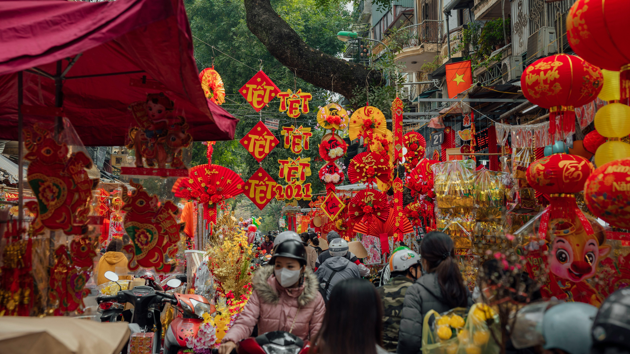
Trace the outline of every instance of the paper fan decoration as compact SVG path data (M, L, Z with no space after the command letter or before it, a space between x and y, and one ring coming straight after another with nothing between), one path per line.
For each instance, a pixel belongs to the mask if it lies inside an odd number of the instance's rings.
M386 184L390 184L392 177L392 170L388 155L379 154L372 152L364 152L355 156L351 161L348 168L348 177L351 183L358 183L360 182L370 184L376 181L379 181Z
M434 206L433 203L425 199L422 199L418 201L407 205L404 210L406 217L410 219L414 226L424 226L426 232L428 232L435 228Z
M386 234L390 236L394 235L394 224L395 216L392 208L388 212L388 217L384 222L377 219L370 222L363 221L358 223L354 226L354 232L357 232L368 235L377 236L381 234ZM403 218L403 223L402 228L403 234L411 233L414 232L412 225L407 218Z
M336 103L331 103L323 107L320 107L317 114L317 123L325 129L332 130L344 130L348 127L349 117L347 111L340 105Z
M210 68L206 68L200 72L199 76L202 88L204 92L205 97L209 99L214 103L220 105L225 102L225 90L223 82L219 74L214 69L214 65Z
M354 225L362 221L371 222L369 221L377 220L386 221L389 213L389 206L386 195L384 193L371 189L365 189L356 194L350 201L348 207L348 218L347 227L352 230Z
M369 142L373 134L379 134L386 135L387 130L385 117L381 111L378 108L370 106L360 108L354 112L350 119L349 128L349 134L351 141L361 137L364 138L366 144Z
M326 134L322 139L322 141L319 146L319 153L321 158L328 162L336 160L342 157L346 154L348 146L342 138L335 134Z
M329 162L323 166L319 171L319 176L320 180L325 183L326 189L328 191L334 191L335 187L343 182L345 176L343 172L339 166L333 162Z
M374 134L372 138L369 143L369 151L378 153L379 154L387 154L390 158L390 162L393 163L394 153L393 134L390 130L386 130L386 132L384 135L380 134Z

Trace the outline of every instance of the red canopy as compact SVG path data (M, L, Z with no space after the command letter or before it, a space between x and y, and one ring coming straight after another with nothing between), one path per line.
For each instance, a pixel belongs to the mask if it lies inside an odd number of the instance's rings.
M69 118L86 146L124 146L126 133L134 121L127 108L130 103L145 100L147 93L165 92L175 103L176 114L186 117L194 140L232 140L238 120L223 109L205 98L199 82L197 67L193 55L192 36L182 0L123 0L92 3L46 0L42 1L0 1L0 139L17 140L17 112L18 94L17 71L24 71L23 105L55 107L55 81L46 75L56 76L70 66L62 83L63 115ZM36 121L50 121L54 118L24 114L25 127Z

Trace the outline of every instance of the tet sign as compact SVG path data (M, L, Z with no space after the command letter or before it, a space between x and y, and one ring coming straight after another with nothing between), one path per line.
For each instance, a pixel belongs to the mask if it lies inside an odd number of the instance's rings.
M284 179L287 183L292 184L294 183L301 184L306 180L306 177L311 176L310 162L310 158L305 158L297 157L296 159L288 158L285 160L278 160L280 166L279 177Z
M303 113L309 113L309 107L308 102L312 99L312 95L309 93L303 93L300 88L295 94L289 88L286 92L282 92L277 95L281 100L279 111L284 112L286 111L288 116L291 118L297 118Z
M289 127L282 127L282 131L281 134L285 136L284 141L284 148L286 149L290 148L291 151L296 154L300 154L304 150L309 150L310 146L311 128L305 128L302 126L295 128L293 125Z
M259 168L246 182L244 188L244 193L261 211L276 195L276 189L277 184L273 178L262 168Z
M264 123L258 122L240 141L241 145L259 162L263 160L279 142L272 132L268 129Z
M285 186L277 184L275 188L276 200L281 201L295 199L311 200L312 196L311 183L307 183L305 184L290 184Z
M258 112L276 97L280 93L279 89L263 71L260 71L250 79L239 91L241 94L254 109Z

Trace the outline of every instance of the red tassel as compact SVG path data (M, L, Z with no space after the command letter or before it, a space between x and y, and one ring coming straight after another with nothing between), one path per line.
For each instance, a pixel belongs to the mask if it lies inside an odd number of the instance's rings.
M379 234L379 237L381 245L381 250L382 254L388 253L386 254L389 254L390 253L389 244L388 234L386 233L382 233L384 234Z
M555 135L556 129L556 117L557 113L555 112L550 112L550 115L549 120L550 118L549 131L550 135Z

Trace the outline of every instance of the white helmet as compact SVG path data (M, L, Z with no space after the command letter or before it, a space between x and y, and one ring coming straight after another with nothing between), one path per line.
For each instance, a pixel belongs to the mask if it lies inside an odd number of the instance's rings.
M337 239L333 239L329 245L329 252L331 256L336 257L343 257L347 254L349 247L347 241L341 238L335 238Z
M396 252L390 258L389 264L389 268L390 272L400 272L408 270L411 267L415 265L420 264L420 255L413 251L408 249L404 249Z

